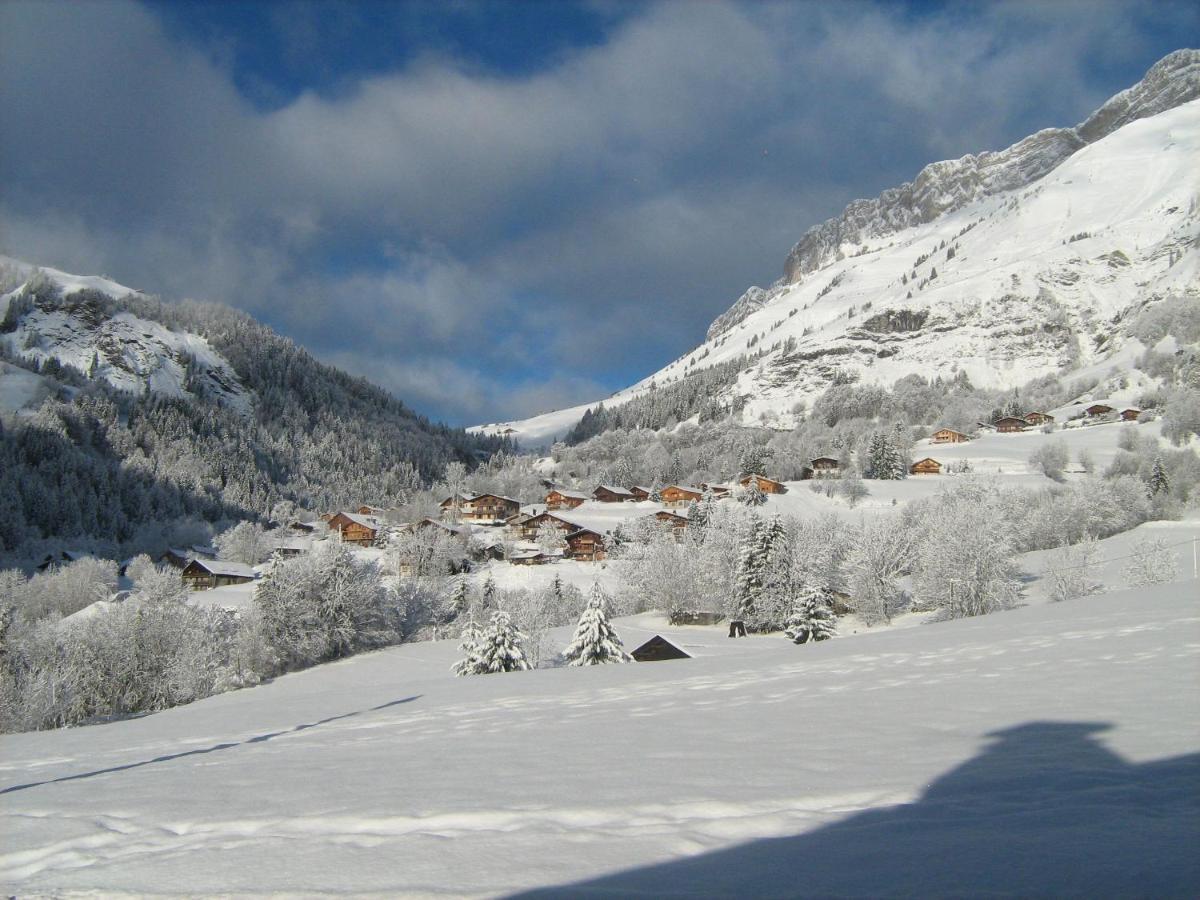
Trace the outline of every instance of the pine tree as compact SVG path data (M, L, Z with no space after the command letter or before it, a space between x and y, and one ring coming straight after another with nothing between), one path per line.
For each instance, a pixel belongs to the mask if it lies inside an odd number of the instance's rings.
M459 648L464 653L464 657L453 665L452 670L456 676L483 674L480 646L481 631L472 617L463 628Z
M531 668L526 658L522 643L524 637L514 625L508 612L499 610L492 615L489 627L479 640L479 673L495 673L527 670Z
M594 583L589 594L588 603L579 621L571 642L562 654L570 666L583 666L631 662L631 658L608 620L605 610L607 599L598 583Z
M737 616L750 625L756 621L764 585L764 572L767 561L766 529L763 522L755 515L750 521L743 536L738 558L734 599Z
M468 580L465 576L459 576L455 580L448 604L448 612L451 620L456 619L467 611L470 606L470 592Z
M482 610L489 611L494 611L497 607L497 588L492 574L489 572L482 587L480 606Z
M814 586L809 586L801 590L785 627L785 635L796 644L820 641L833 637L836 633L835 621L827 592Z
M1165 495L1169 492L1170 486L1169 479L1163 461L1161 457L1156 457L1154 461L1148 484L1151 496Z

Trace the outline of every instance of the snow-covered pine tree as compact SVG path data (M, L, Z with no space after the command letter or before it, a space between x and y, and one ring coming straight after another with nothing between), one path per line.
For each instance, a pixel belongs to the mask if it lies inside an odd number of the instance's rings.
M526 658L522 644L524 636L519 632L506 611L498 610L493 614L488 628L481 637L478 644L479 670L481 674L527 670L531 668Z
M599 584L595 582L590 591L586 608L580 618L571 642L562 654L570 666L584 666L628 662L632 661L608 619L605 609L607 598Z
M483 674L481 667L480 645L481 631L474 618L469 618L462 630L459 650L464 653L464 657L452 666L452 670L456 676Z
M1169 492L1170 484L1168 476L1161 456L1156 456L1154 460L1148 483L1149 491L1152 497L1160 495L1165 495Z
M736 491L735 496L740 503L748 507L753 508L761 506L767 502L767 497L759 488L756 480L752 479L748 485L740 488Z
M759 604L761 600L764 586L764 572L767 562L767 542L766 526L757 515L753 515L747 525L742 537L738 558L734 598L735 614L750 626L757 620Z
M824 640L833 637L836 633L835 620L827 591L814 586L808 586L801 589L785 628L785 635L796 644L800 644Z
M454 620L466 613L470 607L471 603L469 582L465 576L461 575L455 578L448 601L447 608L450 620Z
M497 588L492 574L489 572L483 584L481 591L480 604L480 609L487 611L494 611L497 607Z

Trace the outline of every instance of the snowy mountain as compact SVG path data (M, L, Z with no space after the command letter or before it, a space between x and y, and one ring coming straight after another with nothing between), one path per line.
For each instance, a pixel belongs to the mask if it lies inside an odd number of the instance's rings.
M16 288L0 296L0 343L10 356L39 370L67 368L124 392L182 398L206 397L244 414L249 411L253 399L230 364L199 335L173 331L158 323L112 307L111 300L139 293L107 279L78 277L52 269L37 270L26 264L0 256L0 266L25 278Z
M1077 127L1040 131L1007 149L929 165L915 179L872 200L853 201L841 215L809 230L788 254L782 279L767 289L752 287L712 324L702 345L604 403L612 406L720 364L743 360L720 394L731 405L739 397L744 421L790 428L797 401L810 401L835 380L888 384L906 375L968 377L975 386L1007 388L1070 367L1099 365L1118 356L1127 363L1134 345L1125 328L1136 312L1169 295L1200 290L1200 50L1180 50L1159 61L1139 84L1115 96ZM589 407L582 406L523 421L482 427L533 444L561 436Z

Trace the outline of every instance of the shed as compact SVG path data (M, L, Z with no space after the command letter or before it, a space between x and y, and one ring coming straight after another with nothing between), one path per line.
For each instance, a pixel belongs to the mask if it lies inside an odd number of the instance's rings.
M1115 412L1114 408L1105 404L1097 403L1086 408L1086 414L1090 417L1098 417L1107 415Z
M929 474L936 475L941 474L942 468L942 464L936 460L931 458L924 458L913 463L910 468L910 474L917 475Z
M1137 421L1142 411L1134 408L1128 408L1121 411L1120 416L1123 421Z
M193 559L183 569L181 577L190 590L205 590L235 584L246 583L254 580L256 576L254 571L250 566L240 563L222 560Z
M637 662L656 661L662 661L692 658L689 654L659 635L656 635L630 653L633 658Z
M521 551L512 554L509 558L509 562L513 565L541 565L551 562L551 557L539 551Z

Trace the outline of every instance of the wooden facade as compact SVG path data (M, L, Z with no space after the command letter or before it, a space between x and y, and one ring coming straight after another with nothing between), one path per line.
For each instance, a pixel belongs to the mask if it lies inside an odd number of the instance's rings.
M568 546L567 555L571 558L578 561L596 562L604 560L606 556L606 549L603 535L595 531L584 528L568 534L566 540Z
M520 502L514 499L493 494L485 493L473 497L460 511L460 517L465 521L488 524L500 524L520 512Z
M538 531L542 524L548 522L566 534L579 530L581 526L549 512L545 512L529 518L519 526L519 536L525 539L532 540L536 538Z
M592 492L592 498L598 502L607 503L615 503L633 501L638 498L630 490L617 486L601 484Z
M786 493L787 487L782 483L758 474L753 474L743 477L738 483L744 487L746 487L752 483L756 484L759 491L765 494L781 494Z
M1103 404L1094 404L1086 409L1086 414L1090 417L1099 417L1111 414L1115 411L1113 407Z
M1008 416L995 420L994 425L998 433L1014 433L1024 431L1028 424L1025 419L1013 416Z
M354 513L338 512L328 522L331 533L335 531L339 533L343 542L366 547L373 545L378 536L379 524L377 520Z
M181 577L189 589L195 591L211 589L228 585L246 583L254 580L255 574L252 568L243 564L219 560L194 559L185 566L181 573Z
M812 460L811 465L814 477L838 477L841 471L839 460L831 457L820 457Z
M1120 416L1123 421L1132 421L1136 422L1141 414L1141 410L1133 408L1128 408L1121 411Z
M1026 423L1032 426L1051 424L1055 422L1055 416L1042 412L1034 411L1025 414L1023 417Z
M924 458L913 463L910 468L910 474L915 475L940 475L942 471L942 464L936 460L931 458Z
M589 499L587 495L580 492L553 489L545 496L545 503L548 510L569 509L578 507Z
M956 443L962 443L970 440L969 436L963 433L947 428L942 428L932 434L930 439L931 443L937 444Z
M676 513L665 510L661 510L651 515L655 520L665 526L670 528L677 540L682 538L690 522L687 517Z
M720 499L730 495L732 491L731 487L727 485L705 483L701 483L699 486L702 490L711 493L716 499Z
M513 565L542 565L551 562L552 558L539 551L531 551L527 552L519 552L512 554L509 558L509 562Z
M385 512L384 508L375 507L368 505L361 505L356 511L358 514L367 516L378 517L382 517Z
M699 489L670 484L659 492L663 503L667 508L676 508L686 506L693 502L697 502L702 499L703 493Z
M639 662L654 661L662 661L691 658L689 654L659 635L655 636L631 652L633 659Z
M629 488L629 493L633 496L634 500L639 502L648 500L652 492L652 489L648 487L635 485Z

